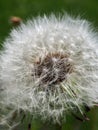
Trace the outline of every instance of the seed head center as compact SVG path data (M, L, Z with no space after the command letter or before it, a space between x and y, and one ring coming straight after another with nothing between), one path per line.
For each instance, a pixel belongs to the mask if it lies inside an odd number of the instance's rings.
M50 85L54 84L58 84L58 83L62 82L62 81L67 79L67 74L68 74L72 73L73 69L73 66L71 62L70 64L69 57L69 56L65 54L62 54L58 52L59 53L48 53L42 60L41 57L38 59L39 60L35 62L34 69L34 73L35 77L40 78L41 83Z

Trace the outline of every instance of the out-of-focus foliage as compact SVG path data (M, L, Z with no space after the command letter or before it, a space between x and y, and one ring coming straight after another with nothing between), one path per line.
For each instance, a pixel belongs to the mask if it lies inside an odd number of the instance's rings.
M49 13L53 12L57 13L66 11L77 16L78 15L82 16L82 17L87 19L94 23L94 25L98 25L98 0L0 0L0 39L1 41L4 40L4 37L7 36L8 32L9 32L11 27L9 23L9 18L12 16L18 16L24 19L25 20L32 17L36 16L40 14L41 15L45 13L45 14L49 14Z
M97 30L98 32L98 0L0 0L0 45L4 43L3 42L6 36L8 36L9 33L13 27L9 20L11 16L17 16L23 19L23 21L26 21L28 19L36 16L39 15L47 14L48 15L53 12L54 13L58 14L59 13L64 13L64 11L67 11L69 14L77 16L78 15L83 18L89 20L94 26L96 31ZM66 122L62 127L63 130L98 130L98 107L94 108L88 113L88 117L90 118L90 121L85 122L81 122L70 116L66 117ZM47 127L47 129L44 128L44 124L38 121L34 121L32 130L36 130L40 128L40 130L44 129L47 130L50 128L52 130L56 130L58 129L54 126L53 128L50 126ZM27 121L20 126L21 128L17 130L19 130L23 128L23 129L23 130L27 130ZM24 126L24 128L22 127Z

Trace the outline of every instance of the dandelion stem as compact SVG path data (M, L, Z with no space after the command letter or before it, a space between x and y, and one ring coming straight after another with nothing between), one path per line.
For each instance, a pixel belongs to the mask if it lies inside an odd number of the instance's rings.
M48 123L44 124L42 128L40 129L43 130L62 130L62 125L58 124L53 125L53 124L50 123L46 124Z
M58 124L56 124L56 130L62 130L62 125Z
M28 130L31 130L31 123L29 123L28 126Z

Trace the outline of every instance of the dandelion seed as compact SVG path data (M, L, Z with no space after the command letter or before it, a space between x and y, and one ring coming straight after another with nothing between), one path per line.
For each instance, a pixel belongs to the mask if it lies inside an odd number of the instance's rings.
M40 116L43 121L52 119L54 123L61 122L61 119L64 119L67 114L73 113L73 115L80 120L88 120L87 116L84 114L88 111L96 104L98 104L98 47L97 42L98 44L97 34L93 30L89 22L77 18L73 18L67 15L57 18L54 14L49 17L39 17L33 20L28 21L26 25L22 23L20 27L16 29L12 30L9 38L7 38L4 44L4 48L0 56L1 65L0 66L0 82L2 90L1 92L0 107L5 109L10 108L9 110L21 110L25 113L21 119L24 119L24 115L26 115L26 112L30 112L34 118ZM82 119L76 114L80 112Z

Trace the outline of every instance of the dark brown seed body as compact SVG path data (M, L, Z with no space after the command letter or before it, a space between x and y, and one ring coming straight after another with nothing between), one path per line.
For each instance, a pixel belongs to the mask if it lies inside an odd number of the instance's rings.
M42 83L45 84L51 85L53 84L57 84L61 82L67 78L67 74L72 73L73 69L73 65L69 62L69 56L65 54L57 53L50 53L46 55L44 59L39 58L39 60L35 62L34 73L35 71L34 75L35 77L40 78Z

